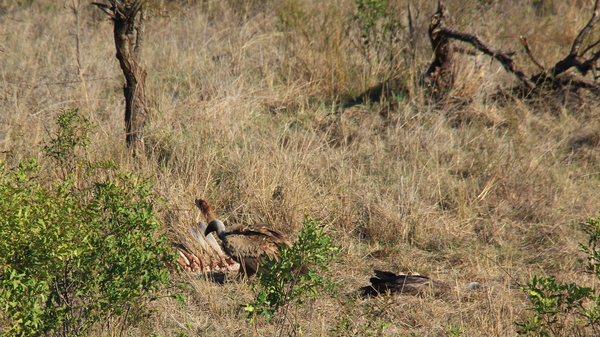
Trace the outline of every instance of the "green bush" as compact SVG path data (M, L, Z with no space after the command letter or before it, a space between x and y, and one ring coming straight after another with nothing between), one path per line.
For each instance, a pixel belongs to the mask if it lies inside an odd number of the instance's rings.
M309 298L317 296L323 291L332 291L336 285L327 274L329 266L334 260L339 248L331 243L331 237L325 233L319 222L314 219L307 217L302 231L298 233L298 239L291 248L281 250L278 255L279 261L267 257L265 262L262 266L271 272L257 275L256 287L258 291L253 302L245 305L245 309L248 313L248 318L252 319L257 315L263 315L268 322L272 316L280 307L286 307L291 303L299 305ZM298 272L306 267L309 271L303 274Z
M83 168L78 180L72 170L66 168L64 179L51 184L41 177L42 170L35 160L26 161L11 169L0 163L0 331L7 336L35 336L44 335L77 336L89 333L91 327L117 322L122 327L140 320L149 313L146 305L156 291L168 284L169 274L166 266L175 260L164 235L156 234L160 226L154 215L151 190L148 181L120 172L110 163L92 163L75 160L75 147L87 145L87 135L90 125L73 110L59 114L59 131L46 148L47 155L57 160L63 168L77 164Z
M397 15L390 6L387 0L355 0L357 10L353 20L358 27L360 43L357 43L359 50L365 58L371 65L383 62L393 62L396 53L395 46L397 40L402 38L401 34L402 28L400 24L395 18Z
M149 198L151 194L147 182L134 179L131 175L117 173L115 178L98 181L78 190L69 180L46 188L37 178L39 167L33 162L28 162L13 170L2 167L0 189L0 302L5 335L32 336L48 333L59 335L80 335L94 324L127 315L146 315L144 304L157 289L168 282L167 263L173 259L164 236L154 236L158 227Z
M89 132L95 125L87 118L79 113L77 109L67 109L58 114L56 120L58 128L44 148L47 156L54 159L63 172L63 176L65 176L73 171L77 163L77 156L76 152L77 148L86 148L90 143Z
M522 290L527 291L531 306L529 310L533 313L523 322L516 322L518 334L536 336L579 336L598 335L600 331L600 296L597 291L590 288L581 286L575 283L557 284L554 277L543 278L535 275ZM588 260L587 271L600 280L600 218L588 220L584 225L583 229L589 236L588 244L580 244L583 251L587 254Z

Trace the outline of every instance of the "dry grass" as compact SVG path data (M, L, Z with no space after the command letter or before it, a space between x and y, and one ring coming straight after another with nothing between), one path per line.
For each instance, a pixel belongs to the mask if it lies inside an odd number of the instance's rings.
M156 192L167 202L158 215L168 232L181 232L200 217L192 202L196 198L208 199L227 223L263 223L293 235L300 229L305 211L325 223L345 255L332 272L347 294L367 283L373 268L416 272L459 286L476 280L486 287L475 294L459 291L441 297L397 297L366 300L318 298L288 315L297 331L281 321L249 323L240 307L254 296L248 284L241 282L218 285L199 277L183 276L189 297L184 306L166 298L154 302L157 312L151 321L126 332L130 335L182 336L187 335L259 336L280 334L360 336L372 333L394 336L440 336L462 328L464 336L515 335L514 321L524 318L527 301L517 286L536 273L587 284L591 282L583 272L577 243L584 240L576 225L600 211L598 107L590 102L578 107L543 102L533 105L518 99L502 104L488 99L500 87L508 87L513 79L487 57L465 57L454 93L456 100L441 107L428 106L413 81L428 63L431 54L426 32L435 1L414 1L417 49L407 53L406 31L402 30L394 49L399 61L393 64L365 59L357 46L359 28L353 22L355 1L153 1L143 58L148 71L147 92L152 115L147 129L148 159L132 159L124 144L122 78L114 53L110 24L96 8L79 1L4 1L0 1L0 147L5 162L11 165L26 157L40 157L56 114L61 108L77 108L98 124L85 155L90 159L111 159L119 166L153 178ZM534 1L462 1L447 2L458 29L477 33L499 48L520 50L518 35L527 36L537 57L550 66L570 49L570 42L589 18L589 1L544 1L541 7ZM336 114L333 102L400 73L412 95L388 103L357 106ZM406 9L402 3L394 12L401 24L406 25ZM522 53L516 58L527 72L536 70ZM52 178L52 164L41 159ZM72 12L73 5L80 10L78 19Z

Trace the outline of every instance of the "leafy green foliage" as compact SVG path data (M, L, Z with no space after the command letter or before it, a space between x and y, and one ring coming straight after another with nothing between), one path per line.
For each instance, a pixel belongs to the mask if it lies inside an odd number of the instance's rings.
M562 330L567 330L576 329L575 324L577 323L574 316L585 316L586 309L583 304L585 300L589 299L594 300L594 294L590 288L579 286L573 283L559 285L553 277L543 278L535 276L530 281L524 289L528 291L528 297L532 305L530 309L534 314L526 322L516 324L521 327L518 331L519 334L529 334L549 336L551 335L555 336L562 335Z
M387 0L356 0L357 12L355 19L360 22L363 33L362 38L364 38L366 43L369 43L371 41L369 32L370 33L377 28L377 24L380 19L384 19L387 15L386 10L387 4Z
M76 155L75 151L80 147L84 148L90 145L89 132L95 125L87 118L79 113L77 109L68 109L63 111L57 115L58 130L52 136L45 148L46 155L56 160L61 167L68 172L72 171L76 163Z
M323 291L332 291L336 285L327 274L328 267L334 260L339 248L332 244L332 239L325 232L317 220L307 217L302 231L298 233L298 241L290 248L281 250L278 256L280 261L268 258L262 266L271 272L257 275L256 287L258 291L253 302L245 305L245 309L248 313L248 318L252 319L257 315L263 315L268 322L272 316L279 308L287 306L291 303L300 305L310 298L317 296ZM300 271L306 266L309 271L303 275Z
M159 226L154 217L149 186L146 181L138 181L130 175L117 173L116 179L98 181L82 189L77 189L68 181L46 188L36 178L39 167L33 162L28 162L13 170L3 168L0 184L0 284L0 306L8 323L5 334L19 336L32 336L48 333L63 335L80 335L95 323L126 315L123 319L145 315L144 304L152 294L168 281L167 263L173 259L164 236L154 236Z
M356 0L357 13L354 17L354 22L358 25L360 33L360 40L359 49L368 62L372 62L379 63L383 61L392 61L394 58L394 43L401 31L401 27L399 23L392 14L387 0Z
M588 263L586 267L587 271L595 276L600 279L600 218L592 218L587 221L583 226L583 230L589 237L588 244L580 244L580 246L585 253L587 254L588 258Z
M572 283L564 284L557 284L555 278L551 277L545 278L534 276L523 289L527 291L529 300L532 306L528 309L534 314L524 322L515 324L520 327L517 332L522 335L551 336L598 335L600 331L600 296L595 290ZM600 244L598 240L600 236L600 218L588 220L584 225L584 230L589 236L588 244L580 245L588 257L587 271L600 279Z
M156 291L168 284L169 274L166 266L175 260L165 236L156 234L160 226L154 215L150 182L115 170L115 165L108 162L84 163L86 178L75 183L74 174L68 173L62 181L50 184L40 177L41 167L33 160L23 162L16 168L0 167L0 327L7 336L34 336L45 335L80 336L96 324L105 324L115 320L123 326L140 320L148 315L146 304ZM73 148L87 144L87 126L81 127L76 109L60 114L58 124L61 129L46 148L47 154L69 166L75 157Z

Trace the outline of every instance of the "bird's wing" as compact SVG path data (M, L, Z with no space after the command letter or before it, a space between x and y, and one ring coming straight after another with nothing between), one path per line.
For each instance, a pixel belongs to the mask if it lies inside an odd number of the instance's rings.
M203 234L196 228L194 227L190 227L189 230L192 235L193 236L204 251L208 251L209 249L208 245Z
M232 231L232 233L241 234L252 238L256 237L260 238L259 241L264 241L269 242L274 244L278 247L291 247L290 243L286 236L280 231L272 229L262 226L236 226Z
M264 262L264 252L261 247L253 238L258 238L255 236L250 236L241 234L231 233L224 238L223 243L223 248L226 254L228 254L234 260L240 264L240 271L245 272L249 277L258 271L258 266Z
M378 270L374 270L374 274L379 278L383 280L397 276L396 274L391 272Z

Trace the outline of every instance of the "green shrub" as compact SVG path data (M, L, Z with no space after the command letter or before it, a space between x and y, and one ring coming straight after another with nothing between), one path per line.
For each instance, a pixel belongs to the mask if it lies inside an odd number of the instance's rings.
M165 264L172 259L164 237L153 237L159 226L155 219L149 199L150 191L147 182L139 182L131 176L118 173L116 178L96 182L83 189L76 189L69 180L49 188L40 183L37 177L39 168L34 162L28 162L13 170L2 168L0 186L0 286L0 304L9 328L4 331L10 335L39 335L43 333L54 333L60 335L79 335L95 323L127 314L144 315L143 303L153 291L169 280Z
M396 18L398 13L394 13L387 0L355 0L357 11L354 17L354 22L358 26L360 43L357 43L358 49L369 63L377 64L383 62L393 62L396 52L395 45L401 37L402 28Z
M554 277L543 278L535 275L522 290L527 291L531 306L529 310L534 314L527 318L525 322L516 323L519 328L517 332L522 335L541 336L577 336L598 335L600 331L600 296L597 291L590 288L581 286L575 283L557 284ZM587 254L588 260L587 271L600 280L600 225L600 218L588 220L584 225L583 229L589 236L588 244L580 244L583 251Z
M298 233L298 239L291 248L281 250L278 255L280 262L268 258L262 266L271 272L257 275L256 287L258 291L253 302L245 305L245 309L248 313L248 318L252 319L257 315L263 315L268 322L272 316L280 307L287 307L290 303L300 305L309 298L317 296L323 291L332 291L336 285L327 274L328 267L334 260L339 248L332 244L332 238L325 233L319 222L314 219L307 217L302 231ZM308 272L304 274L299 273L303 266L308 268Z
M79 113L77 109L67 109L60 112L57 116L56 120L58 128L44 148L47 156L54 159L63 171L64 176L73 171L77 163L77 156L76 152L77 148L86 148L90 143L89 132L95 125L87 118Z
M35 336L44 335L77 336L85 334L93 327L115 322L123 327L147 316L148 312L146 305L155 292L168 283L169 276L167 265L175 260L164 235L156 234L160 226L154 215L151 189L148 181L120 172L110 162L96 162L76 161L75 147L87 145L87 132L92 126L73 109L59 114L59 130L46 147L47 155L57 160L65 175L62 180L50 184L41 177L42 170L35 160L23 162L16 168L8 168L0 163L0 332L10 336ZM84 174L77 181L73 169L75 164L83 167Z
M32 160L11 171L2 166L0 188L0 300L6 335L32 336L48 333L59 335L80 335L95 323L121 317L124 323L128 318L147 314L144 305L152 294L168 281L167 263L173 259L164 236L154 236L158 227L149 198L151 194L148 183L134 179L131 175L116 173L116 178L97 181L82 189L76 189L69 180L47 188L37 179L39 167Z

